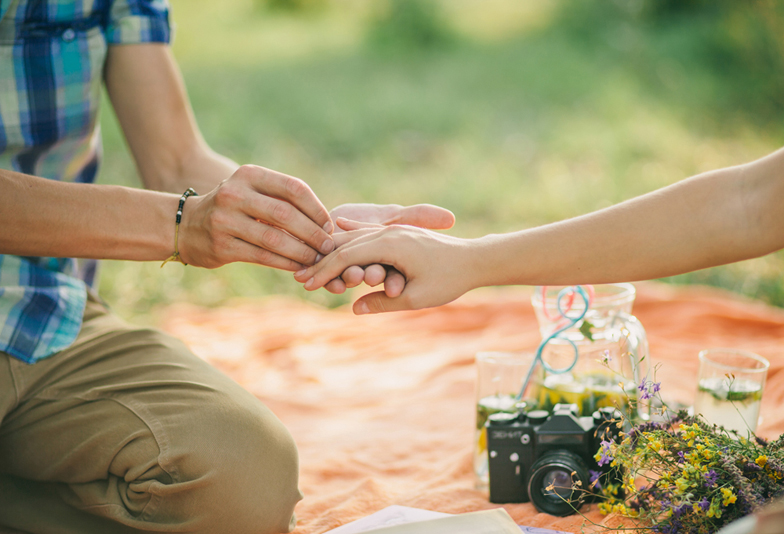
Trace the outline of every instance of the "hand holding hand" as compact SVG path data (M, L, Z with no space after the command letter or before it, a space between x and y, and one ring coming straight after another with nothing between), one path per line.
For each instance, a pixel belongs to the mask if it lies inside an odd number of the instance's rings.
M354 313L360 314L423 308L437 306L450 302L474 287L476 267L475 253L469 241L409 226L374 227L357 223L345 224L359 229L347 232L342 245L315 265L296 273L295 278L304 283L306 289L312 291L324 286L351 266L377 264L391 266L405 276L406 282L400 295L392 297L384 292L375 292L364 296L354 303Z
M344 204L332 210L331 217L336 223L335 238L337 243L345 242L345 238L340 235L342 231L357 229L354 225L358 222L366 225L383 226L394 224L402 224L432 229L447 229L453 227L455 220L454 215L449 210L428 204L421 204L412 206L365 204ZM364 282L369 286L374 287L384 282L387 295L393 297L399 295L405 284L405 278L394 269L375 264L363 267L356 265L349 266L341 275L324 285L328 291L339 294Z
M246 165L241 167L230 177L204 196L191 197L186 203L180 229L179 246L182 259L185 263L208 268L215 268L231 262L239 261L259 264L290 271L296 271L315 262L318 254L327 254L335 248L331 234L334 226L326 209L306 183L299 179L257 166Z

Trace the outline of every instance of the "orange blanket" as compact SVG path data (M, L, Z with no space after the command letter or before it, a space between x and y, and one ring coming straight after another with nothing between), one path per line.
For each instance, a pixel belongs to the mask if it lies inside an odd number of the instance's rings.
M301 487L306 497L297 507L299 525L295 534L318 534L395 504L453 513L491 508L485 494L473 489L471 452L474 422L474 353L485 350L534 350L540 339L528 293L518 289L490 290L473 293L446 307L418 312L356 317L347 309L325 310L297 300L276 298L213 310L178 307L170 311L164 328L189 343L195 352L219 367L268 405L291 431L299 446L301 461ZM648 330L653 360L662 364L657 379L662 379L664 398L692 402L696 387L697 353L706 347L733 347L755 351L772 361L762 407L761 435L772 438L784 430L784 311L715 290L640 284L634 312ZM530 503L504 506L518 523L579 533L583 521L578 517L558 518L536 513ZM594 510L588 516L601 522L602 516Z

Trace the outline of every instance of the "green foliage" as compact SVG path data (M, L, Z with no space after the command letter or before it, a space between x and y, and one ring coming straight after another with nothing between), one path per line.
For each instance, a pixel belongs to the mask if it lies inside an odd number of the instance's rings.
M450 28L442 12L438 3L433 0L388 0L382 12L370 27L368 33L368 43L372 50L384 52L406 52L410 53L446 47L455 42L455 34Z
M669 184L696 173L746 162L771 152L784 143L784 128L778 114L760 111L762 103L738 100L744 84L753 78L751 71L736 71L731 76L699 58L711 21L692 26L687 14L671 15L682 22L665 23L667 17L620 9L617 2L568 0L556 14L521 32L492 40L464 32L456 37L461 45L435 48L433 54L405 44L393 54L368 53L368 39L379 23L377 14L362 11L365 2L329 2L324 13L249 17L247 2L226 0L221 20L199 14L210 10L205 0L171 0L178 33L175 47L200 128L211 147L241 163L257 163L305 179L329 208L344 202L436 203L455 211L458 222L452 234L467 237L516 230L586 213ZM104 265L101 292L122 315L144 316L156 305L182 301L215 306L229 299L283 293L330 305L346 303L352 296L333 297L324 292L306 293L286 274L251 265L232 265L216 271L111 261ZM675 278L678 283L709 283L784 306L784 252L761 259ZM101 173L102 182L138 185L135 169L110 109L102 117L106 157ZM443 27L458 27L450 17L470 8L485 13L483 0L463 0L448 5L429 0L440 7ZM241 44L256 34L275 37L248 47ZM494 12L503 17L502 0L494 0ZM265 49L281 51L265 57Z
M628 0L612 2L599 2L595 0L576 0L565 4L561 17L562 28L598 52L610 54L643 81L652 92L664 94L673 99L673 104L685 110L694 109L691 120L710 123L711 128L721 127L736 128L738 123L727 124L723 116L728 109L737 110L733 114L762 127L780 129L780 118L784 110L784 3L759 0L744 2L729 0ZM691 80L699 84L699 91L689 91L683 86Z
M329 3L328 0L253 0L259 9L275 12L283 12L303 15L307 15L321 12L327 8Z

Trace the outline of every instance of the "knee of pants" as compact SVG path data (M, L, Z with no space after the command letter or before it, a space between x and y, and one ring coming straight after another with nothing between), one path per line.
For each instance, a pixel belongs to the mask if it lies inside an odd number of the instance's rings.
M199 405L183 406L171 415L168 427L163 432L165 438L159 442L161 467L169 473L173 483L146 488L157 497L151 517L163 521L176 521L186 523L197 532L251 534L261 534L287 532L293 528L293 507L302 497L298 487L298 454L292 437L280 421L259 401L243 390L240 395L210 394Z

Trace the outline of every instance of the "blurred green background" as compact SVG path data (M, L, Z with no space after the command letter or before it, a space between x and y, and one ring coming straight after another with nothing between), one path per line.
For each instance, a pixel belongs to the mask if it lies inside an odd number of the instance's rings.
M784 26L779 2L716 0L332 0L171 0L176 32L174 47L202 133L213 148L241 163L256 163L305 179L329 208L345 202L436 203L454 211L458 222L450 233L466 237L521 229L589 212L711 169L743 163L770 153L784 144ZM182 300L212 307L233 298L290 293L331 307L348 302L352 297L303 292L288 274L250 265L232 265L213 271L171 264L160 270L157 263L104 262L101 293L121 315L146 321L155 307ZM701 283L719 286L784 306L784 252L761 259L673 278L672 283ZM140 184L109 104L102 114L106 156L100 179L103 183Z

